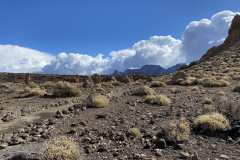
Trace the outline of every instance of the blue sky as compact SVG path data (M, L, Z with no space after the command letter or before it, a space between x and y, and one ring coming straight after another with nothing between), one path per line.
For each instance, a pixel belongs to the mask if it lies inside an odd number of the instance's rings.
M106 55L111 51L126 48L130 48L134 43L155 35L171 35L176 38L180 39L183 31L188 23L194 20L199 20L203 18L208 18L220 11L225 10L238 11L240 4L240 0L232 0L228 1L220 0L171 0L167 1L161 0L43 0L39 1L31 0L0 0L0 17L1 21L0 30L0 44L9 44L22 46L53 54L57 54L61 52L69 52L88 54L94 56L100 53Z
M17 72L24 72L19 65L30 63L39 63L43 67L54 59L62 58L65 56L61 52L65 53L68 59L74 58L82 56L78 62L71 61L72 63L79 63L85 60L92 60L91 65L108 62L117 57L122 58L131 55L136 58L139 48L140 42L144 41L151 42L151 36L172 36L167 38L156 37L152 39L153 43L161 47L158 53L165 57L167 53L162 52L165 48L167 41L171 39L169 43L183 43L173 41L178 40L183 41L182 34L189 38L197 35L195 33L190 35L186 28L192 21L200 21L205 18L211 20L212 16L223 11L227 10L232 12L232 14L221 14L227 17L233 17L233 14L240 11L240 0L167 0L169 1L161 0L43 0L39 1L33 0L0 0L0 17L1 21L0 28L0 44L2 48L2 54L8 53L12 53L12 48L15 51L24 48L24 52L14 52L14 54L19 55L19 59L3 66L0 66L0 71ZM132 61L127 62L124 58L124 62L118 59L121 67L112 67L106 66L99 70L91 70L90 73L95 72L103 72L104 69L110 72L114 69L118 69L123 70L129 67L137 68L144 64L143 59L141 64L131 65ZM45 63L41 63L30 56L30 51L32 55L39 55L50 57ZM166 67L178 62L187 62L199 57L199 55L188 60L183 58L179 61L172 61L162 65ZM212 41L217 41L211 45L217 45L221 37L216 37L217 33L210 38L205 38L207 42ZM66 74L89 74L89 71L67 71ZM226 36L229 21L226 21L224 31L221 36ZM161 65L162 61L157 61L147 60L146 63L158 64ZM178 55L180 51L174 51L173 55ZM172 51L175 45L168 45ZM42 70L40 68L36 70L29 70L33 72ZM69 57L69 53L74 53L73 57ZM70 64L64 64L66 69ZM19 49L14 48L16 44ZM204 46L205 51L208 46ZM183 47L184 52L188 52ZM58 61L55 65L62 62ZM131 49L127 52L125 49ZM198 28L202 28L199 24ZM136 51L133 54L132 50ZM156 50L151 50L152 53ZM112 54L115 50L115 55ZM104 55L99 56L100 53ZM81 55L88 55L88 57ZM150 52L149 50L144 52Z

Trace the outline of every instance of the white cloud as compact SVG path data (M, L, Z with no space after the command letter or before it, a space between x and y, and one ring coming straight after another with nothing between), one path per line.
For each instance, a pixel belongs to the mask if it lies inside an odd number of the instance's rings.
M48 64L50 63L53 58L54 57L49 54L45 53L31 49L17 46L15 45L0 45L0 58L1 56L0 63L0 72L16 72L14 73L20 72L24 73L29 72L38 72L42 71L42 68Z
M109 57L105 58L100 53L98 56L94 57L88 55L76 53L69 53L71 54L61 53L54 58L48 54L26 48L8 45L0 45L0 57L1 55L0 64L0 71L11 72L37 72L42 71L42 73L59 74L77 74L84 75L96 73L105 74L110 74L116 69L122 71L129 68L139 68L146 64L157 64L163 67L168 67L178 63L187 62L200 59L203 54L210 48L215 45L215 46L221 44L225 39L232 19L237 13L229 11L222 11L212 16L211 19L204 19L197 21L190 22L182 34L182 40L176 39L169 35L167 36L152 36L147 40L143 40L136 43L130 48L117 51L110 52Z
M84 75L96 73L101 73L108 68L108 59L102 59L103 55L101 54L95 57L92 57L88 55L86 55L75 53L77 54L72 53L68 54L64 53L59 53L51 63L43 68L43 72L45 73L52 74L75 74Z
M206 19L203 19L199 21L194 21L190 23L189 24L186 28L182 35L182 45L181 52L184 53L184 56L187 57L187 62L193 61L195 60L199 60L204 53L213 46L216 46L220 44L224 41L228 34L228 30L230 26L231 22L233 18L237 13L236 13L229 11L223 11L213 15L210 20Z

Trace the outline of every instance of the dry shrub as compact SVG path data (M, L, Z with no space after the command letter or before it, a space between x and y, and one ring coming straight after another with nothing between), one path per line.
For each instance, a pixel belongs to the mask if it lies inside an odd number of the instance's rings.
M182 118L179 119L181 120L171 122L167 124L167 125L163 127L163 129L165 136L168 141L176 143L180 142L184 142L184 141L188 140L190 132L190 127L189 123L185 120L186 119L182 117Z
M88 95L87 101L87 105L88 107L99 108L103 108L109 106L109 101L105 96L101 95L90 95L89 97Z
M152 81L150 85L152 87L165 87L167 85L163 82L157 81Z
M145 100L146 103L155 104L162 106L166 106L170 105L171 101L170 99L163 95L148 95Z
M192 91L200 91L200 88L197 86L196 86L192 88Z
M26 87L22 92L21 94L23 95L20 97L29 97L38 96L42 96L46 94L47 94L46 90L40 89L39 87L33 88Z
M137 128L130 128L128 131L129 134L133 136L137 136L140 135L140 130Z
M170 92L175 94L180 93L180 90L174 87L172 88L170 88Z
M198 129L204 131L208 131L213 132L226 129L228 126L229 128L229 122L225 116L219 113L211 113L209 114L201 115L197 117L197 118L194 122L194 124L197 130Z
M54 139L56 140L51 141L48 143L46 148L43 152L42 157L41 155L41 160L81 160L82 158L80 157L79 150L77 146L73 141L69 140L60 140Z
M203 103L206 104L212 104L213 102L213 100L209 98L205 97L207 98L205 98Z
M204 79L202 82L202 86L205 87L225 87L230 85L230 83L228 81L224 80L217 80L206 78L208 79Z
M229 100L225 97L220 97L222 98L215 98L214 101L214 106L217 112L218 112L224 115L229 119L234 120L240 120L240 105L233 101Z
M142 86L138 88L134 91L134 95L140 95L138 96L149 95L153 95L155 92L153 89L147 86Z
M180 84L181 85L187 86L192 85L197 85L198 83L197 79L194 77L186 77L186 80L181 81Z
M210 105L204 105L200 112L198 113L202 115L203 114L207 114L211 113L216 112L216 108L215 110L214 106Z
M100 83L101 81L101 76L98 74L96 73L92 75L91 78L94 83Z
M110 84L114 86L123 86L124 84L118 81L111 81Z
M179 71L173 75L171 79L171 84L178 84L182 81L186 79L187 75L183 72L181 71Z
M41 87L42 87L46 89L50 89L54 87L55 85L55 83L51 81L48 81L44 82L42 85L41 83Z
M79 89L75 86L71 84L68 82L67 82L60 81L56 83L53 88L53 96L58 97L76 97L81 95L81 93L80 89Z
M100 87L99 87L95 89L96 91L101 92L105 91L104 88Z
M223 96L227 94L223 91L220 91L218 94Z

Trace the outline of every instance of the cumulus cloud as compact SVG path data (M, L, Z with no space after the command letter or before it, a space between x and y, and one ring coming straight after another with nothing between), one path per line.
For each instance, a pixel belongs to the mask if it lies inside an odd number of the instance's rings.
M195 60L199 60L206 51L213 46L221 44L225 39L232 20L237 13L229 11L223 11L213 15L210 19L204 19L197 21L190 22L187 26L182 34L181 39L177 39L169 35L167 36L152 36L147 40L143 40L136 43L130 48L117 51L113 51L109 53L109 57L105 58L100 54L94 57L85 54L73 53L68 54L66 53L60 53L54 58L48 54L33 50L21 47L8 45L0 45L0 56L5 58L0 59L0 71L15 72L36 72L43 71L40 73L59 74L72 74L89 75L94 73L107 74L113 73L114 70L124 71L125 69L132 68L139 68L146 64L153 64L160 65L163 67L169 67L178 63L188 63Z
M233 18L237 13L236 13L229 11L222 11L212 16L211 19L203 19L199 21L194 21L190 23L189 24L186 28L182 35L182 43L181 52L185 55L183 56L187 57L186 62L190 62L195 60L199 60L204 53L213 46L221 45L220 44L224 41L228 34L228 30L230 26L231 22Z
M88 55L86 55L75 53L77 54L72 53L68 54L64 53L60 53L60 54L56 56L54 60L52 60L51 64L45 66L43 70L43 73L52 74L71 74L69 75L75 74L84 75L96 73L101 73L108 68L108 65L109 59L102 59L103 55L101 54L95 57L92 57Z
M38 72L42 71L42 68L48 64L50 63L53 58L54 57L49 54L37 51L32 49L21 47L14 45L0 45L0 72L12 72L16 73L19 72L23 73L30 72Z

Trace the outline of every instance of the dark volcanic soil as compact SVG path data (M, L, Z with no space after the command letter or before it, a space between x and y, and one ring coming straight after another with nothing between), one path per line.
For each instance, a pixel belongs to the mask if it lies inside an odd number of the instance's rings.
M7 92L2 88L0 95L0 119L9 114L14 118L8 122L0 122L0 149L0 159L7 159L25 152L29 157L38 159L40 157L44 143L51 139L58 137L70 137L78 144L80 152L84 160L91 160L114 159L118 160L133 159L147 159L145 160L164 159L168 160L175 159L182 159L181 152L189 153L189 159L211 160L222 159L240 159L240 145L237 139L233 139L219 133L215 135L203 134L194 130L193 123L203 106L203 102L206 97L214 99L223 96L239 104L240 100L239 93L232 92L232 89L239 84L239 81L230 81L231 85L227 87L209 88L201 88L197 91L193 91L193 86L187 86L169 85L165 87L161 87L153 88L157 94L162 94L167 96L173 102L168 106L161 106L148 104L144 102L145 96L132 96L133 90L143 84L139 83L121 84L120 86L102 85L103 90L96 91L97 86L87 88L81 87L82 96L69 98L54 98L37 96L26 98L20 98L18 94L14 92ZM181 117L185 117L186 121L190 123L191 131L188 141L178 144L173 144L167 143L165 148L156 144L155 139L160 139L159 135L162 126L173 120L179 120ZM110 97L110 106L105 108L86 108L81 105L89 95L97 92ZM138 128L141 132L136 136L132 136L127 133L130 128ZM6 83L9 77L1 77L2 83ZM68 111L68 108L77 104L80 106ZM175 88L180 91L177 93L172 93L171 88ZM156 154L161 147L162 153L161 157ZM63 108L67 112L56 115L56 111L62 112ZM227 95L218 95L222 90ZM21 123L21 119L29 120L25 123ZM66 75L62 79L71 80ZM46 115L39 118L42 112ZM33 76L33 81L38 78ZM50 74L47 80L51 79ZM57 78L54 75L52 79ZM54 115L49 113L55 113Z

